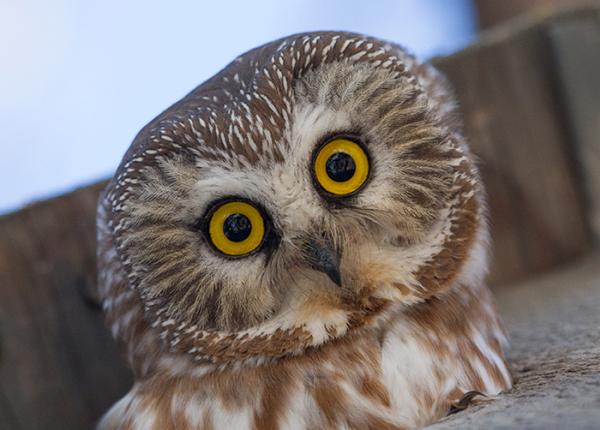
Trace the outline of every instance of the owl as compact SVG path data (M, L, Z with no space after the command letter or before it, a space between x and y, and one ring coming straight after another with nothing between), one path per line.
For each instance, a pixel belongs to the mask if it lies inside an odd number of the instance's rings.
M150 122L136 137L101 198L98 211L99 290L110 330L121 346L136 379L130 391L105 414L98 427L104 429L402 429L420 427L436 421L475 392L491 397L511 387L511 377L503 356L505 337L485 280L488 235L481 182L465 140L451 91L443 77L430 65L418 61L395 44L352 33L318 32L289 36L245 53Z

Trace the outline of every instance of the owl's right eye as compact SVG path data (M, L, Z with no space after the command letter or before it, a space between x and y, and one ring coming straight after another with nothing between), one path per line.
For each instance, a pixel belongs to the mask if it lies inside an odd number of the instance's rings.
M241 200L230 200L225 202L218 204L210 211L208 223L208 233L209 239L215 248L222 253L229 256L242 256L251 253L260 248L265 238L265 220L259 209L249 202Z

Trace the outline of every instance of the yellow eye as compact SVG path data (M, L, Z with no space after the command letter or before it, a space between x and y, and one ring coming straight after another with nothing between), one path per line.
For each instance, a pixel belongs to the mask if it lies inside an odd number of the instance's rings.
M367 155L361 146L355 142L346 138L336 138L323 146L319 151L314 161L314 173L317 183L327 192L339 196L349 195L359 190L368 178L369 170L369 160Z
M209 220L208 231L210 239L213 244L218 250L224 254L232 256L239 256L250 253L260 247L263 241L265 234L265 223L263 217L257 208L251 204L243 201L230 201L222 204L214 210Z

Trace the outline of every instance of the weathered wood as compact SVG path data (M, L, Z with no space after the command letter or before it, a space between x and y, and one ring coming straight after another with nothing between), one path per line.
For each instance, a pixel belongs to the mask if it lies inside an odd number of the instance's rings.
M581 179L585 187L591 222L595 234L596 240L600 240L600 11L595 14L586 14L568 19L559 19L550 26L550 39L555 57L558 82L564 102L564 110L569 123L570 133L574 142L581 171Z
M95 210L99 185L94 185L65 196L31 206L17 213L0 218L0 429L78 429L91 428L94 422L118 396L122 395L130 384L129 372L120 359L109 333L104 326L101 311L88 305L82 295L95 284Z
M474 46L436 62L454 84L466 122L466 132L481 161L482 173L488 190L494 247L492 279L496 284L531 275L574 258L590 249L587 219L579 179L587 175L577 175L569 125L579 130L581 106L569 83L580 76L567 71L571 61L587 62L585 55L569 56L569 45L554 43L554 52L550 48L549 29L557 20L550 18L544 22L506 27L491 33ZM95 275L95 207L100 183L0 218L0 429L90 428L101 413L127 390L131 378L103 324L101 314L86 297L93 291ZM561 18L563 23L584 16L597 14L597 9L588 9ZM556 58L566 79L557 90ZM597 131L577 141L594 142ZM584 163L591 170L594 163Z
M479 28L483 30L494 27L516 17L522 16L527 13L532 14L547 14L559 7L571 6L578 0L475 0L474 2Z
M493 258L490 279L492 283L503 283L537 273L585 252L591 247L588 221L576 166L574 148L569 134L560 91L556 87L555 66L548 38L549 27L560 17L550 17L542 21L530 22L525 27L520 19L516 24L516 31L503 27L484 35L479 43L456 54L436 61L436 65L446 74L455 87L465 122L465 130L472 148L479 158L488 197L493 244ZM598 9L586 9L568 13L560 19L567 20L595 14Z

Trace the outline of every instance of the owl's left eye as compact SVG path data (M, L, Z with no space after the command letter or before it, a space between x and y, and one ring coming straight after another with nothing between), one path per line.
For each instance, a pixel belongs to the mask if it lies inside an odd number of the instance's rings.
M344 137L336 137L328 141L317 150L313 162L313 175L319 187L327 193L335 196L342 197L352 195L362 188L368 178L370 168L368 155L362 145L353 139Z
M238 200L224 202L215 206L211 211L209 215L208 226L208 236L213 246L219 251L228 256L240 256L249 254L258 249L264 241L265 235L265 221L260 211L250 202Z

